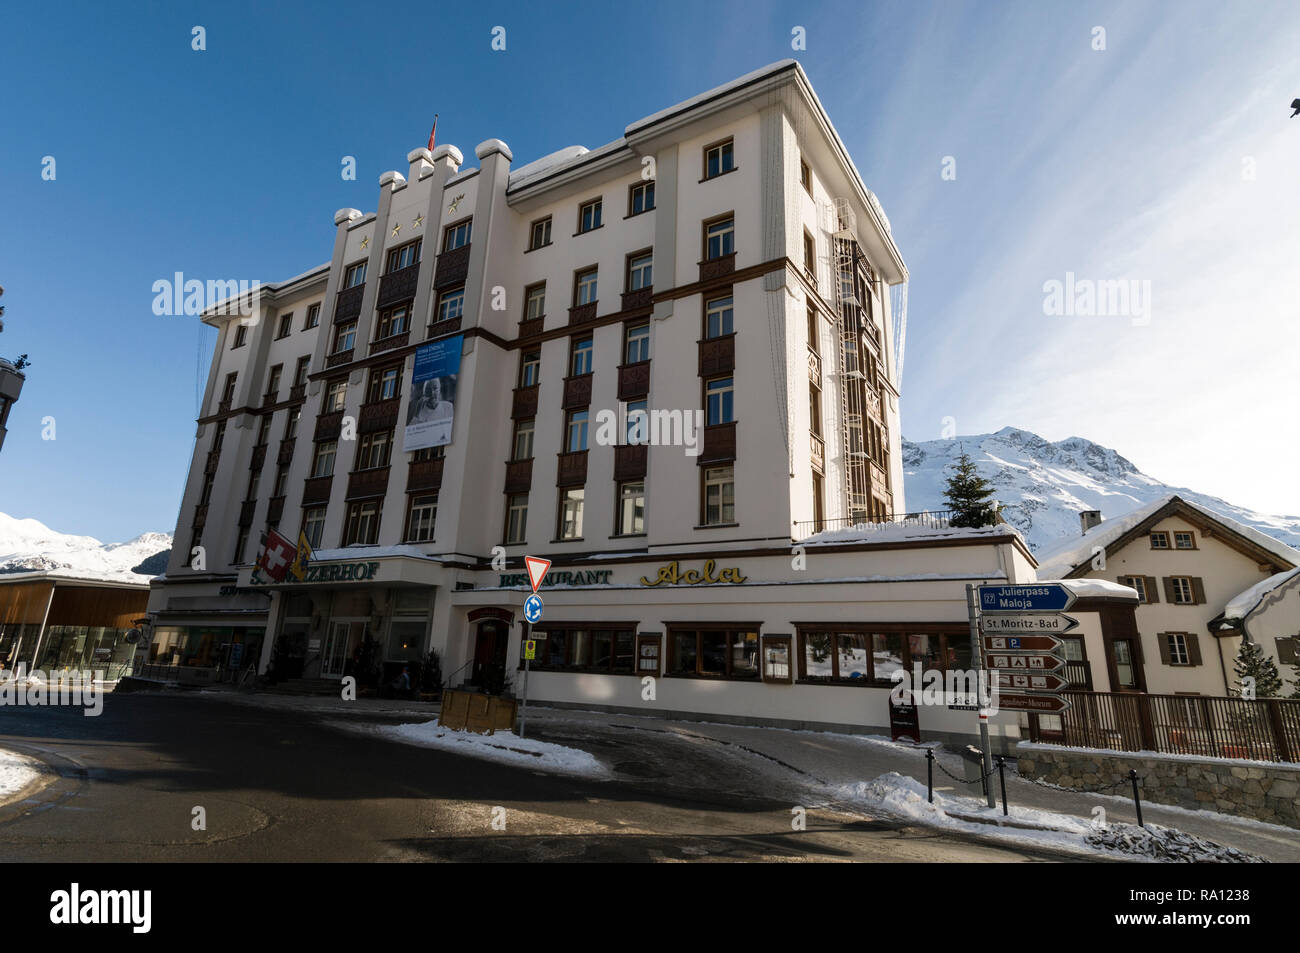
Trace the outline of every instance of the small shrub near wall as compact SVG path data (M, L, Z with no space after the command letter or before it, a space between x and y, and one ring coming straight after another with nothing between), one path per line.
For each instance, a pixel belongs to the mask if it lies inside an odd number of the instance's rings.
M1208 810L1300 828L1300 765L1239 762L1228 759L1195 759L1184 756L1139 755L1090 749L1072 749L1049 745L1022 743L1016 749L1020 776L1068 788L1092 790L1126 779L1130 770L1135 768L1141 780L1140 790L1142 799L1197 810ZM1127 795L1128 787L1122 787L1110 793Z

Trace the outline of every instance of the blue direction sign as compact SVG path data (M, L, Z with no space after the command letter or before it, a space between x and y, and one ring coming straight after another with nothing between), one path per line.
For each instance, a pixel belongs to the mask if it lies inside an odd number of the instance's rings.
M979 605L981 613L1058 612L1069 608L1075 601L1075 595L1059 583L979 586Z
M544 605L542 600L538 595L532 594L524 601L523 612L525 620L530 624L536 624L542 617Z

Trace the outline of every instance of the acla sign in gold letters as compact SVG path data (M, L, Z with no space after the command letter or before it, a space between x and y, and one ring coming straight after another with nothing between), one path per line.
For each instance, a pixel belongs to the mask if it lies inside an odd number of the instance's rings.
M644 576L640 578L641 585L650 586L685 584L695 585L700 584L732 583L737 584L742 583L748 578L742 575L738 567L724 568L715 574L716 564L714 560L705 560L703 570L691 570L681 571L678 562L674 561L660 568L657 577L653 581Z

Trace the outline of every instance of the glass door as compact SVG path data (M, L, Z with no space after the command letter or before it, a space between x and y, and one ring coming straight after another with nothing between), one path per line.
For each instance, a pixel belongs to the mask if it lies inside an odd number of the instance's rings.
M328 678L342 678L346 664L351 624L346 621L332 621L329 627L322 657L321 676Z

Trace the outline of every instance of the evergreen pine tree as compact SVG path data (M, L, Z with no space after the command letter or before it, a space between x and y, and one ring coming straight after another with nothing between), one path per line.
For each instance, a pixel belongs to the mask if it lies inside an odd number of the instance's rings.
M1254 679L1255 698L1279 697L1284 687L1276 665L1270 657L1265 654L1261 646L1244 635L1234 665L1234 672L1237 678L1239 692L1242 686L1242 679L1249 677Z
M998 518L998 509L990 499L995 491L993 486L979 475L973 462L963 450L957 462L949 467L954 473L948 477L944 496L951 512L950 525L957 527L968 527L975 528L994 524Z

